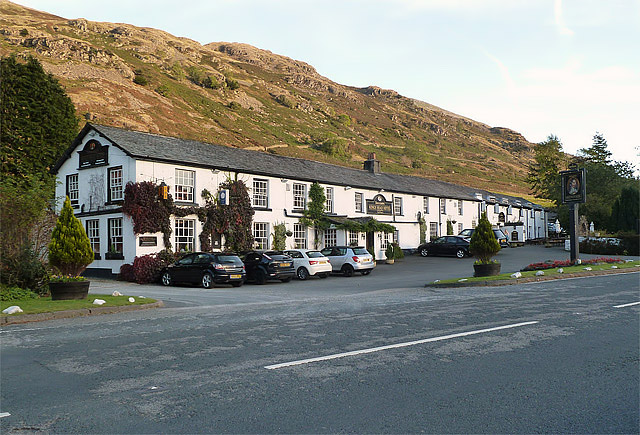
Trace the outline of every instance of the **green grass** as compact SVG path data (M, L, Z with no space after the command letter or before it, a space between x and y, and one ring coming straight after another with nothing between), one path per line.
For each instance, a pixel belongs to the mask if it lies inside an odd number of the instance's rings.
M89 294L87 300L60 300L52 301L50 296L33 299L26 299L0 302L0 312L10 306L19 306L23 311L23 313L18 313L13 315L44 313L58 311L82 309L95 308L101 306L93 304L94 299L101 299L107 302L100 307L109 307L135 305L143 305L157 302L156 299L135 297L135 302L132 303L128 301L129 296L117 296L94 294ZM0 314L4 317L8 314Z
M634 262L622 263L607 263L592 265L584 265L563 267L563 274L558 273L558 268L544 270L544 276L559 276L574 273L588 273L583 269L586 267L591 267L593 271L602 270L611 270L611 266L614 265L618 267L618 269L627 269L638 268L640 265L640 261L632 261ZM503 281L508 280L515 281L515 279L510 276L514 272L510 272L494 276L484 277L475 277L457 278L444 280L440 280L437 284L447 284L458 283L460 279L466 279L466 283L493 281ZM521 272L522 276L521 278L535 277L537 271L528 271L524 272Z

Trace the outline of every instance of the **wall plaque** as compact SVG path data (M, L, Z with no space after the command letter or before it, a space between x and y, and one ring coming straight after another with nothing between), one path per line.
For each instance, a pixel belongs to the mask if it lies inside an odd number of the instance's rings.
M139 246L142 247L157 246L157 237L155 236L140 236L139 239Z
M374 196L373 200L366 200L366 208L368 214L381 215L393 215L393 206L392 202L386 200L384 196L379 194Z

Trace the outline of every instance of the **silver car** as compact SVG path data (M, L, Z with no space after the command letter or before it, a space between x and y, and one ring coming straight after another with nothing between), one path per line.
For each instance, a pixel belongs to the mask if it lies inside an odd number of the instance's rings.
M296 277L301 280L305 280L310 276L318 276L321 278L326 278L332 270L332 268L328 258L316 250L302 249L293 249L284 251L288 255L293 258L294 265L296 272Z
M355 271L359 272L363 275L368 275L375 268L375 263L372 255L368 252L366 248L358 246L354 247L350 246L333 246L322 249L320 252L328 258L331 263L333 272L339 272L348 277L353 276Z

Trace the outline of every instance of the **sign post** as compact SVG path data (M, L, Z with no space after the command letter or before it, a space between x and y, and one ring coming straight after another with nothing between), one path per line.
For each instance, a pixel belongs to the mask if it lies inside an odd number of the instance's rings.
M576 164L573 164L568 171L560 171L561 179L562 203L569 205L570 213L569 231L570 241L570 259L573 264L577 263L579 252L578 225L579 219L579 203L586 203L586 172L584 168L578 169Z

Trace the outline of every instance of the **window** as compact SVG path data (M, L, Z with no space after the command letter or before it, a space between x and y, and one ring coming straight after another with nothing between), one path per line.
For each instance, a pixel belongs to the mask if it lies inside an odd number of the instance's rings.
M176 252L194 252L195 234L195 220L189 219L183 219L175 218L175 240Z
M86 220L86 229L87 235L90 241L90 244L94 254L100 254L100 245L99 224L99 220L95 219L96 220Z
M497 213L495 214L499 213L500 209L500 205L496 203L494 206L494 213Z
M357 246L359 243L359 233L354 231L348 231L348 242L349 246Z
M194 202L195 176L195 171L186 170L180 169L175 169L175 200L185 202Z
M441 198L440 201L440 214L446 214L446 200L445 198Z
M326 229L324 232L324 245L325 247L334 246L337 244L337 230L335 229Z
M294 244L296 249L307 249L307 228L303 225L299 223L294 223L293 230Z
M123 180L122 167L117 167L113 168L108 168L108 187L107 191L108 195L108 202L120 201L123 200Z
M298 183L293 183L293 208L298 209L304 209L306 205L306 185Z
M463 225L462 223L458 223L458 230L457 234L458 234L463 231Z
M394 197L394 214L397 215L403 215L403 209L402 204L403 206L403 201L402 197Z
M263 222L254 222L253 226L254 244L257 249L268 249L269 247L268 242L269 244L269 223Z
M78 178L78 174L71 174L66 177L66 194L69 198L72 206L78 206L79 200L79 191Z
M399 244L399 230L395 230L393 234L393 242Z
M462 216L463 214L463 202L464 201L460 200L458 202L458 215Z
M423 197L423 212L425 215L429 213L429 197Z
M388 233L380 233L379 237L380 239L380 246L382 250L386 250L389 244L390 234Z
M510 205L509 205L507 210L507 214L510 215L514 214L513 213L513 207Z
M358 212L362 213L364 211L363 206L363 194L358 192L356 192L355 195L355 211Z
M430 222L429 226L429 230L430 240L434 240L438 235L438 223L436 222Z
M325 211L328 213L333 213L334 207L333 201L334 199L334 189L331 187L327 187L325 190L326 201L325 206Z
M123 254L122 220L123 218L113 218L108 220L108 237L109 253Z
M252 200L252 206L260 208L268 208L268 181L261 179L253 179Z

